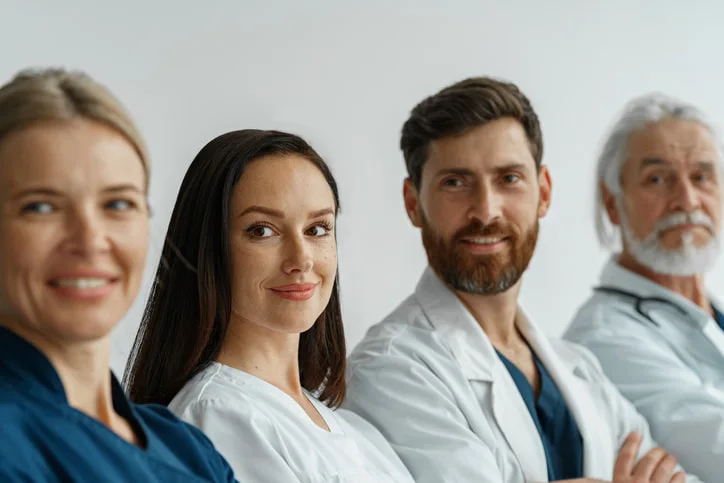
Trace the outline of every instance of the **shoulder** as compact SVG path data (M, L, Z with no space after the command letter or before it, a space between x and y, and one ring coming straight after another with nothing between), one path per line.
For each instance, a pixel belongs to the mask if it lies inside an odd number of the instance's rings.
M584 304L580 306L574 315L570 324L565 333L566 338L574 339L583 338L588 334L594 333L601 334L614 334L620 331L627 331L630 327L640 325L630 300L622 297L617 297L603 293L594 293ZM614 318L617 323L610 323Z
M233 481L233 471L226 460L221 454L206 434L193 425L181 420L164 406L153 404L134 405L135 413L145 424L152 437L174 453L178 458L195 471L214 475L214 481Z
M166 407L158 404L144 404L142 405L134 405L134 409L136 414L155 436L165 441L170 441L176 443L184 441L184 437L191 444L201 444L205 446L212 445L204 433L192 425L179 418Z
M178 417L208 433L216 443L220 437L235 439L240 434L245 434L251 438L255 432L266 436L273 432L274 424L273 412L276 406L267 393L252 380L248 380L240 374L226 373L222 369L204 377L196 378L186 385L169 406Z
M360 366L382 358L408 357L415 358L420 356L426 352L442 350L443 346L440 342L439 335L428 319L414 296L410 296L399 306L380 322L370 327L363 338L349 355L348 366L353 367Z

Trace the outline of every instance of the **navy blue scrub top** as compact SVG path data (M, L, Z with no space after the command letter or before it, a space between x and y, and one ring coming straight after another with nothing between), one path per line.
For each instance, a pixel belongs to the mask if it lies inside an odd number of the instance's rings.
M717 309L716 307L712 306L712 307L714 314L714 318L722 330L724 330L724 313Z
M537 356L533 353L534 360L540 375L541 383L540 393L536 402L532 386L521 371L498 351L498 355L513 379L528 409L538 431L545 452L548 471L548 481L554 481L579 478L583 477L583 441L576 423L555 383Z
M0 481L87 482L234 482L233 471L209 440L200 430L179 420L165 407L158 405L135 405L127 399L119 382L111 372L113 405L116 412L130 423L143 447L128 443L98 421L71 407L68 403L62 382L48 359L32 345L9 330L0 327Z

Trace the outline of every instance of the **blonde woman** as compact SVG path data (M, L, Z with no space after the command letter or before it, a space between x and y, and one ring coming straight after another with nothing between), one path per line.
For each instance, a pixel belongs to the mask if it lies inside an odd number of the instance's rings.
M162 406L136 406L128 400L109 367L109 333L125 314L140 291L149 235L147 194L149 178L148 158L140 134L122 106L107 90L84 74L55 70L22 71L0 89L0 422L0 481L234 481L230 467L201 432L175 418Z

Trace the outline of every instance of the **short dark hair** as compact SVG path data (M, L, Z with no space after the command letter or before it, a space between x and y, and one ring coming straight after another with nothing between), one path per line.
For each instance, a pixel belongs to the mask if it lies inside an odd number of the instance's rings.
M182 182L168 229L161 259L124 377L130 398L136 403L158 403L167 405L189 379L209 365L218 356L228 328L232 310L229 213L233 190L248 164L270 155L299 155L311 162L322 172L333 194L336 212L340 210L337 184L328 166L312 147L299 136L282 132L246 129L223 134L210 141L193 160ZM302 387L312 392L319 392L319 399L333 407L341 405L346 391L345 376L346 351L339 294L339 277L337 273L329 302L312 327L300 335L298 362Z
M526 133L537 168L539 168L542 160L543 150L542 134L538 117L528 99L515 84L488 77L473 77L455 83L426 98L413 108L409 118L403 125L400 143L409 177L419 190L424 165L427 160L430 142L443 137L458 135L471 128L505 117L510 117L520 122Z

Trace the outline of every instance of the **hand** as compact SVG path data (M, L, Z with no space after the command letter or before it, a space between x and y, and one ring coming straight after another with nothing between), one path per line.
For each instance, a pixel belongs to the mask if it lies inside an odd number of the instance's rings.
M555 482L551 482L554 483L611 483L604 480L595 479L587 478L581 478L579 479L559 480Z
M685 483L685 474L681 471L674 473L678 463L675 457L669 454L662 448L658 447L652 449L637 462L636 460L642 440L642 436L634 432L628 435L621 448L614 468L613 483Z

